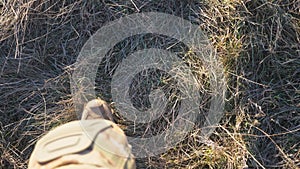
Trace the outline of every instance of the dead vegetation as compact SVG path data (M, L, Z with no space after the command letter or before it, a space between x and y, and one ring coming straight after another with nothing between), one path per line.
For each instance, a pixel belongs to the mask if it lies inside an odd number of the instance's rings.
M76 119L73 106L69 82L72 69L80 50L89 37L106 23L126 15L138 12L156 11L172 14L186 19L200 26L208 35L224 65L228 85L225 111L225 115L217 129L211 137L211 141L203 143L199 137L200 130L196 128L185 141L160 156L137 160L138 168L271 168L299 168L300 164L300 47L300 2L296 0L277 1L260 0L250 1L246 0L218 1L209 0L163 1L155 0L149 1L135 0L131 1L113 0L97 0L89 1L79 0L49 1L31 0L0 0L0 142L0 168L26 168L26 164L36 140L53 127L66 122ZM105 96L106 93L98 93Z

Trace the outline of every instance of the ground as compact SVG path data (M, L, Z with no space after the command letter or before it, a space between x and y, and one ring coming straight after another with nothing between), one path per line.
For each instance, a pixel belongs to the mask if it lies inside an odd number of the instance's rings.
M70 77L74 69L74 64L81 49L90 36L108 22L130 14L141 12L162 12L181 17L199 26L206 33L223 65L227 83L227 93L225 103L225 114L209 142L203 143L199 137L201 131L196 127L185 140L169 151L157 156L137 160L138 168L262 168L299 168L300 164L300 35L300 0L231 0L188 0L184 1L152 0L147 1L137 0L94 0L90 1L78 0L50 1L30 0L0 0L0 152L0 167L5 168L26 168L29 156L37 139L54 127L76 119L70 87ZM98 93L99 97L110 97L103 93Z

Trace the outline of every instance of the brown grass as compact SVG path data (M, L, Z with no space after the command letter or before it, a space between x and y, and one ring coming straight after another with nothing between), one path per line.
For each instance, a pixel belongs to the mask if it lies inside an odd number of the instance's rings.
M69 84L73 66L80 50L89 37L106 23L126 15L138 12L155 11L169 13L186 19L199 25L206 32L223 63L227 79L228 90L227 94L224 117L209 141L203 143L199 137L200 130L196 128L190 134L188 138L169 151L159 156L137 160L138 168L300 168L300 62L300 4L298 0L275 1L261 0L250 1L246 0L216 0L160 1L156 0L148 1L95 0L91 1L75 0L58 1L50 0L46 1L34 0L0 0L0 139L0 168L26 168L29 156L37 139L52 128L68 121L76 119Z

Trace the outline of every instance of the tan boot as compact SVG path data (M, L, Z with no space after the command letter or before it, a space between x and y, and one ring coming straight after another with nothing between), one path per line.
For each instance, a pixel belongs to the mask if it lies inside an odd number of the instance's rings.
M103 100L98 98L99 99L94 99L90 101L86 104L82 114L82 116L81 120L102 119L104 119L109 120L114 122L113 114L114 112L110 107L107 102Z

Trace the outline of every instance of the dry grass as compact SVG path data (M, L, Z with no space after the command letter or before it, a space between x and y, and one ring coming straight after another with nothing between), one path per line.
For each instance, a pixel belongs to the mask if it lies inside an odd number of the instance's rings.
M38 138L53 127L66 122L76 119L71 97L69 81L72 68L78 54L83 45L92 34L107 22L135 12L157 11L173 14L184 18L199 25L207 33L224 65L227 79L228 90L226 102L225 115L217 129L211 137L211 141L203 143L199 137L200 130L196 128L190 134L188 138L169 151L159 156L137 160L138 168L300 168L300 62L300 4L298 0L275 1L259 0L252 1L242 0L222 1L204 0L172 1L162 0L145 1L97 0L92 1L74 0L57 1L51 0L46 1L34 0L0 0L0 132L0 168L26 168L26 164L34 144ZM106 93L98 93L106 98Z

